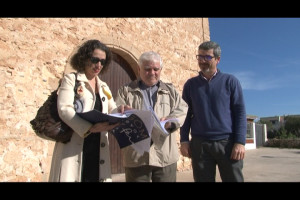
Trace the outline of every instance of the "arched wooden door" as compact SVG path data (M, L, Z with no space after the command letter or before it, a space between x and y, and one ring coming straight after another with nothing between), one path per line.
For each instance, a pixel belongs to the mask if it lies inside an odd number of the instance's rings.
M109 67L108 71L104 74L100 75L100 79L108 84L112 92L113 97L115 98L116 96L117 91L119 87L136 79L135 73L134 72L126 60L124 59L119 55L115 53L113 53L113 58L112 62ZM122 159L122 153L116 140L112 134L108 134L110 148L111 168L112 174L123 173L125 171L123 166Z

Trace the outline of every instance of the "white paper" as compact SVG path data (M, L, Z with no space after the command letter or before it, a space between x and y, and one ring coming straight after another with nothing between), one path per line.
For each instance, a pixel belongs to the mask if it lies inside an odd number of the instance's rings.
M152 107L150 105L149 110L151 111L154 121L154 122L158 127L159 129L160 127L161 131L167 135L170 133L165 129L165 124L168 122L175 122L173 123L180 121L176 118L167 119L163 121L161 121L159 120Z
M160 121L160 127L163 131L164 133L168 135L169 133L165 128L165 124L168 122L175 122L173 123L178 122L178 119L177 118L173 118L171 119L167 119L163 121Z
M146 138L148 139L145 139L139 142L135 143L131 145L137 152L139 155L143 155L145 151L146 152L149 152L150 150L150 148L151 138Z
M129 117L127 115L120 113L115 113L111 114L108 114L111 116L120 118L124 118Z

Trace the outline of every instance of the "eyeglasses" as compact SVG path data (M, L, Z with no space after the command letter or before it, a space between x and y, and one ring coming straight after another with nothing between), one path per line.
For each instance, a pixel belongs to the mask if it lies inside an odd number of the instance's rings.
M96 57L91 57L91 59L90 59L93 64L97 64L100 60L101 65L104 66L106 62L106 60L104 59L100 59Z
M208 55L202 56L204 55L196 55L196 59L198 60L202 60L203 62L203 60L207 61L211 61L213 57L214 58L215 57Z

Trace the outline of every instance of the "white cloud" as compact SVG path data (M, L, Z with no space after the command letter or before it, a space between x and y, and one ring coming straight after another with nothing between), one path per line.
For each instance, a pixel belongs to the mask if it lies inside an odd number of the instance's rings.
M233 73L239 80L243 89L246 90L267 90L271 89L280 88L284 87L286 84L286 82L281 81L284 79L279 79L275 77L266 77L268 76L262 77L257 75L253 72L249 71L245 71L243 72L239 72Z

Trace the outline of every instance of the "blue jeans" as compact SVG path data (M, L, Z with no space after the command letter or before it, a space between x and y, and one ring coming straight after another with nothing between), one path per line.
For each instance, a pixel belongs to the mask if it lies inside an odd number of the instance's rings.
M215 141L205 140L196 137L192 137L190 145L192 157L192 163L194 182L215 182L216 176L216 166L218 166L219 172L223 183L224 182L244 182L242 170L243 166L243 160L234 160L230 159L231 152L234 144L233 144L232 140L227 140L229 139Z

